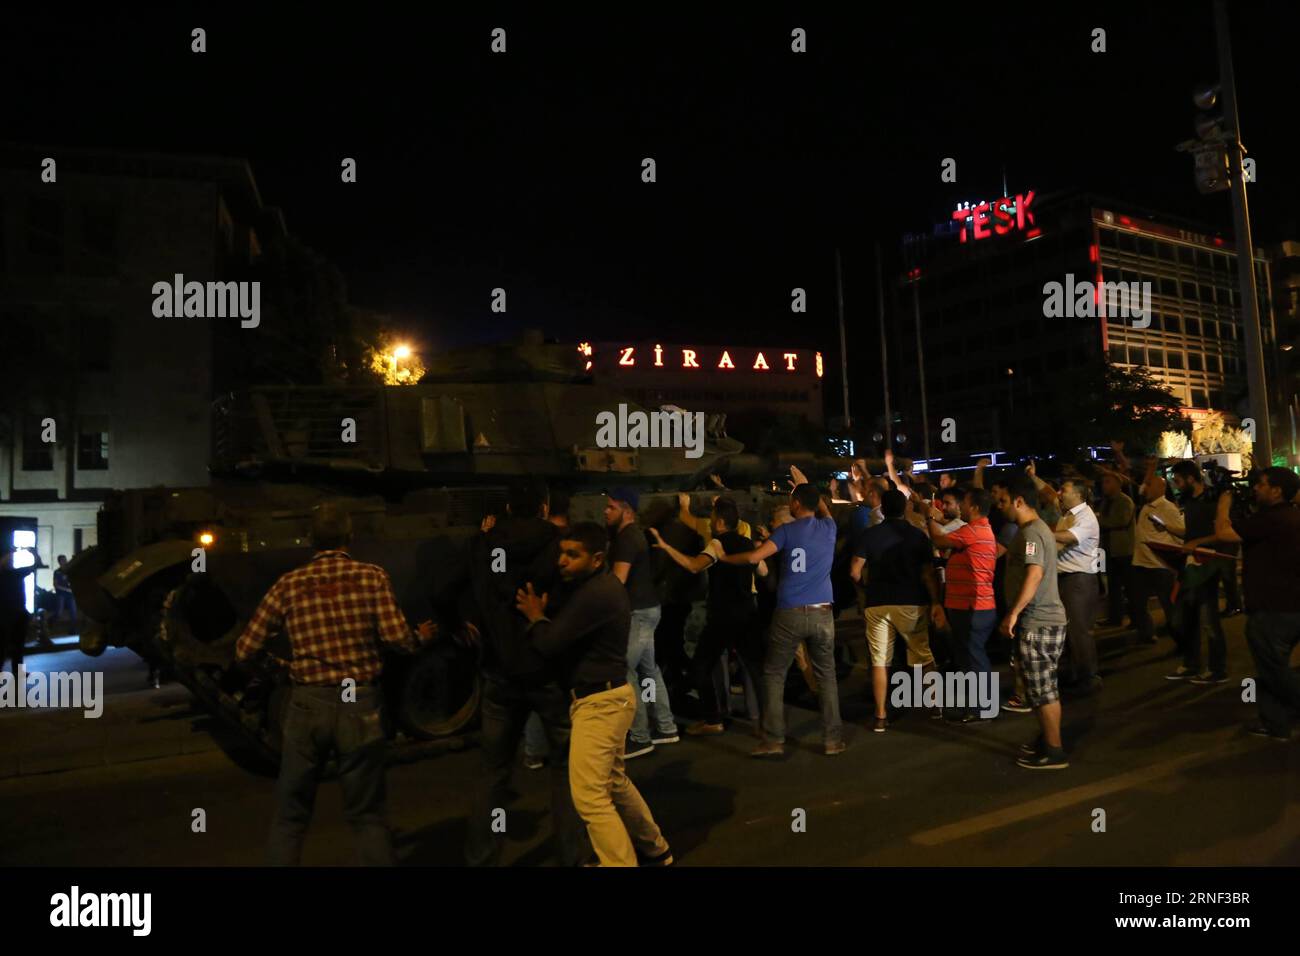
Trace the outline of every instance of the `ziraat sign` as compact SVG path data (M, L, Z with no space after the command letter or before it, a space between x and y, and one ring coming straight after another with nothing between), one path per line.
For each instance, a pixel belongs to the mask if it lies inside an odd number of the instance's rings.
M994 235L1005 235L1013 231L1023 232L1028 239L1039 235L1040 230L1036 228L1032 208L1034 194L1032 190L1025 194L1017 194L1014 198L1009 196L992 202L982 202L976 205L960 207L953 212L952 219L963 223L959 236L960 242L966 243L968 230L972 232L975 240L982 240Z
M809 353L793 350L744 348L668 346L643 343L603 347L614 353L613 364L620 368L653 369L709 369L730 372L798 373L807 371L806 361ZM812 354L814 372L819 379L825 372L820 352ZM588 359L595 353L591 344L583 342L579 347L579 352Z

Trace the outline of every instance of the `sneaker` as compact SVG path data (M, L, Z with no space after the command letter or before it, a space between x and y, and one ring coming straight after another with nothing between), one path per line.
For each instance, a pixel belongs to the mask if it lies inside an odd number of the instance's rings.
M1014 695L1002 704L1002 709L1015 713L1028 713L1032 712L1032 707L1018 695Z
M1229 679L1226 674L1215 674L1211 672L1207 672L1191 679L1190 683L1197 685L1215 685L1227 683Z
M783 744L764 740L752 751L750 755L757 758L782 756L784 751Z
M525 768L529 770L541 770L545 765L545 758L540 756L526 755L523 761Z
M960 710L950 710L945 715L946 720L951 723L959 723L964 724L973 722L979 719L979 714L973 711L964 709Z
M1291 738L1289 733L1280 733L1261 723L1247 727L1247 732L1251 735L1277 741L1288 742Z
M1184 666L1180 666L1173 673L1165 675L1165 680L1187 680L1199 676L1195 671Z
M665 867L674 865L674 861L670 847L662 854L656 857L650 857L643 854L638 849L636 852L639 867Z
M1025 757L1036 757L1044 754L1042 737L1038 737L1033 742L1020 745L1019 750L1020 754Z
M652 753L656 747L651 741L639 742L635 742L630 736L626 738L625 745L624 759L630 759Z
M1043 752L1033 756L1023 756L1017 760L1017 765L1025 769L1038 770L1062 770L1069 767L1069 762L1063 752L1058 756Z
M825 744L824 752L826 756L833 756L843 753L846 749L846 744L842 741L834 741Z
M653 733L650 741L652 745L671 744L679 742L680 738L678 731L675 727L671 732L666 733L661 731Z
M874 733L885 733L889 725L889 722L887 718L879 717L874 718L872 728Z
M697 736L720 735L725 732L725 726L721 723L712 723L702 720L689 725L686 729L685 733L689 736Z
M930 709L929 716L931 720L944 720L944 713L943 708L937 707Z

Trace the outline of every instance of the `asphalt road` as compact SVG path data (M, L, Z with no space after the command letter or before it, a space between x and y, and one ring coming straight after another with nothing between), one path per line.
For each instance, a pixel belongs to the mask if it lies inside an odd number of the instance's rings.
M1300 863L1300 742L1282 744L1244 735L1255 708L1242 702L1240 680L1251 673L1239 616L1226 622L1233 682L1209 689L1169 681L1171 642L1110 655L1103 661L1104 689L1098 697L1065 703L1065 735L1072 766L1063 772L1029 772L1015 766L1016 747L1036 734L1033 716L1007 713L988 723L952 726L910 713L883 736L866 730L871 712L858 684L846 684L842 693L848 752L830 759L821 754L819 720L813 710L791 707L787 756L763 762L746 756L753 742L740 723L722 737L686 739L628 765L682 865L1271 865ZM252 865L260 863L272 806L273 779L220 751L0 780L0 817L6 821L0 863L11 865ZM389 769L390 811L402 863L409 865L460 865L467 799L480 756L472 747ZM551 865L545 774L520 768L514 778L519 797L507 806L508 864ZM336 783L325 783L303 862L316 865L349 864L353 853ZM193 809L206 810L207 832L192 833ZM792 826L800 809L807 824L802 833Z

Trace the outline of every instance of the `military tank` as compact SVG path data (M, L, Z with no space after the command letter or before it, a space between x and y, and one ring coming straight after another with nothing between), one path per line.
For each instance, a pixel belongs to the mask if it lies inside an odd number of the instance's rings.
M707 415L708 428L694 458L679 447L616 448L598 440L601 413L657 413L591 381L580 352L533 337L522 342L446 353L415 385L360 387L261 387L224 396L212 405L211 484L202 487L137 489L112 493L99 513L98 544L72 560L66 569L84 619L80 649L93 657L109 646L124 646L164 666L204 704L268 757L277 755L288 682L280 664L291 655L283 635L267 645L269 663L252 670L235 664L234 644L270 583L311 556L309 531L313 506L327 499L346 503L354 522L353 556L386 568L408 621L436 618L434 596L454 577L484 516L502 511L511 479L539 475L570 494L570 521L601 520L605 489L628 484L641 490L642 512L687 490L702 514L717 491L709 476L725 480L747 521L766 522L773 502L784 498L783 476L791 464L823 471L848 467L840 459L745 455L742 443L726 436L722 416ZM412 741L446 738L470 727L480 702L473 643L448 639L461 623L443 619L439 638L415 656L394 656L384 667L390 732Z

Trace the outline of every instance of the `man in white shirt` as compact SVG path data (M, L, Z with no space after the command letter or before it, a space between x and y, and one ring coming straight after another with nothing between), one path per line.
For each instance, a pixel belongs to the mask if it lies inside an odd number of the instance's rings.
M1098 520L1090 505L1091 487L1078 478L1066 478L1061 485L1060 497L1063 513L1054 533L1060 550L1057 558L1058 590L1068 618L1067 638L1061 667L1064 683L1089 691L1099 690L1098 661L1092 629L1097 616L1100 592L1097 574L1100 569L1100 529Z
M1167 497L1165 480L1155 474L1152 466L1142 486L1143 504L1136 518L1133 561L1130 573L1130 601L1134 624L1138 632L1140 643L1158 643L1149 609L1149 598L1157 597L1164 611L1166 632L1173 636L1174 609L1172 595L1176 575L1170 566L1163 562L1149 546L1153 543L1181 546L1185 528L1182 516L1176 505Z

